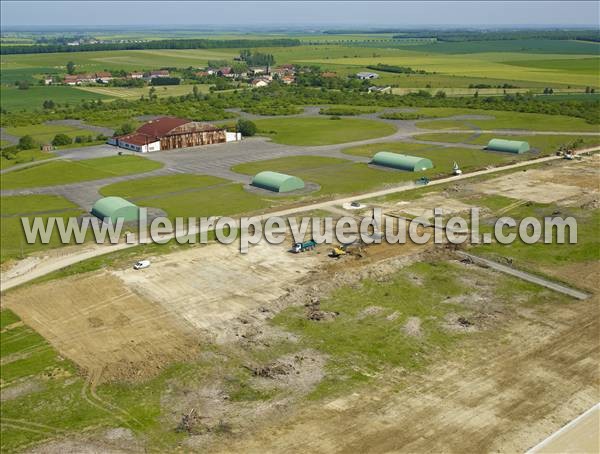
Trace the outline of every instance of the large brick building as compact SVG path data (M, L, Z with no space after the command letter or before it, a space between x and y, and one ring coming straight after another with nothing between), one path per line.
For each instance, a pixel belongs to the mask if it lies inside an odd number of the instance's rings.
M143 125L134 133L110 138L108 142L119 147L140 152L148 152L191 147L232 141L241 139L240 133L229 133L225 129L209 124L171 117L162 117L148 122Z

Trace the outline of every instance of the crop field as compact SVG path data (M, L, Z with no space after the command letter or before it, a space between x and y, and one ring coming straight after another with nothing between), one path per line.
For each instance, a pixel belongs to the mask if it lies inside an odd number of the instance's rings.
M274 142L292 145L315 146L342 143L368 139L390 135L397 131L393 125L371 120L341 118L343 119L309 118L290 118L288 119L262 119L255 122L260 133L271 137Z
M138 99L142 96L148 97L150 87L137 88L115 87L89 86L76 87L76 89L86 92L93 93L116 99ZM191 94L195 85L201 93L208 93L210 85L204 84L188 85L184 84L182 85L166 86L156 87L156 96L161 97L178 96Z
M136 156L118 156L92 159L81 161L72 161L62 160L45 163L13 171L3 176L2 181L2 189L11 189L32 187L51 186L112 177L147 172L163 167L160 163Z
M298 48L287 49L280 52L288 52L287 58L295 62L309 64L351 66L362 68L379 63L402 66L408 66L414 69L423 70L431 73L435 72L443 75L476 77L500 79L506 82L522 81L564 85L597 86L598 82L594 74L564 66L558 69L550 70L528 66L515 66L514 62L518 60L535 62L537 60L548 60L548 55L523 52L514 52L499 53L491 52L454 54L448 53L434 53L422 52L423 46L411 46L411 50L337 48L325 46L302 51ZM577 54L573 54L556 52L552 57L564 60L582 58ZM598 48L593 44L589 54L581 54L587 58L595 57ZM407 77L401 75L394 78ZM459 46L465 43L458 43Z
M206 65L208 60L216 60L231 59L240 52L233 49L225 49L209 50L205 49L181 50L158 49L156 50L128 50L89 52L34 54L18 55L3 55L0 59L3 69L31 71L31 68L42 67L54 67L66 73L65 67L68 61L73 61L79 71L86 72L123 69L128 70L149 70L164 67L201 67Z
M2 107L8 111L31 110L41 110L43 102L47 100L51 100L62 105L67 103L71 105L80 103L81 101L100 100L98 99L106 100L110 98L102 94L83 91L70 86L32 86L26 90L20 90L15 87L0 86L0 94L2 101Z

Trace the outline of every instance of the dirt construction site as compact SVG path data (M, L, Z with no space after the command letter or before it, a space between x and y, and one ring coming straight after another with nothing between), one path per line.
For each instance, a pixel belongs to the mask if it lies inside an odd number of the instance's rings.
M148 257L153 264L145 270L133 270L130 263L10 290L1 302L41 335L59 352L100 383L142 383L163 373L170 365L211 358L209 362L229 371L228 379L205 371L202 383L173 379L161 400L160 423L166 427L184 426L186 438L178 442L182 451L245 452L521 452L530 448L600 401L599 295L595 293L599 275L598 263L585 257L560 264L547 261L520 262L518 252L502 251L508 261L590 293L589 298L579 301L461 259L451 245L366 245L357 252L332 259L330 246L323 245L301 254L290 253L291 238L280 245L258 244L242 255L235 244L183 247L167 254ZM600 204L598 155L578 161L555 161L534 168L424 190L417 198L387 197L365 201L363 210L334 205L328 210L334 217L366 215L373 207L381 207L384 213L430 218L435 206L454 216L478 206L486 220L521 209L571 213L597 210ZM352 355L335 357L347 347L326 348L321 342L337 331L360 344L361 331L349 334L342 330L392 325L408 344L417 346L401 361L371 369L370 362L353 363ZM250 371L249 386L265 397L237 402L231 395L233 358L243 358L241 370ZM137 452L143 442L116 444L102 432L90 430L86 443L98 450ZM329 393L312 394L331 373L344 380L356 373L370 380ZM47 443L47 453L75 449L77 437L68 435ZM410 302L418 308L385 306L383 298L401 302L403 289L416 295ZM441 302L429 313L417 304L429 305L429 291ZM345 311L343 302L360 297L356 312ZM381 294L379 288L399 279L400 283ZM441 280L447 268L452 278ZM330 331L317 329L329 323Z

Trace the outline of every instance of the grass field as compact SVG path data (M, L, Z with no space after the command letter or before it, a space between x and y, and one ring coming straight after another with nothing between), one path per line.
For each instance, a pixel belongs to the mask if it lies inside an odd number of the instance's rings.
M54 161L10 172L3 176L1 184L2 189L9 189L50 186L74 183L78 182L146 172L160 168L162 164L136 156L117 156L111 157L91 159L83 161L70 161L66 160Z
M427 120L417 122L417 127L425 129L457 129L472 130L474 126L485 130L498 129L514 129L547 131L584 132L598 132L598 125L589 124L584 119L558 115L551 115L528 113L495 111L475 110L444 109L444 111L450 115L460 115L464 114L475 115L486 115L495 117L494 119L486 120ZM431 112L436 113L440 112L440 109L432 108L421 108L419 112L426 113Z
M110 97L99 93L94 93L81 90L74 87L64 86L32 86L26 90L20 90L15 87L0 86L0 92L2 107L8 111L33 110L37 109L42 111L42 105L45 100L51 100L62 105L67 103L71 105L77 104L83 100L87 101L92 100L106 100Z
M487 166L525 158L496 153L490 153L478 150L469 150L457 148L436 148L418 151L418 155L432 159L435 168L422 172L410 172L370 167L362 163L356 163L336 158L302 156L281 158L238 165L231 169L237 172L253 175L261 171L268 170L291 174L300 177L306 182L313 182L318 184L322 187L315 195L336 195L358 193L376 189L389 184L413 181L424 175L429 177L446 176L450 175L454 161L458 161L463 171L470 171ZM370 145L349 150L345 152L367 156L372 155L379 151L407 151L402 144L390 143Z
M255 121L260 133L270 136L274 142L292 145L313 146L342 143L374 138L393 134L396 130L394 126L385 123L372 120L342 118L344 119L333 120L326 118L282 118L280 119L264 119Z
M63 197L50 195L27 195L25 196L13 196L1 197L0 221L1 225L0 234L0 262L13 258L20 257L40 250L58 247L62 245L57 233L52 235L49 244L42 244L39 240L34 244L27 244L23 231L21 217L28 217L31 223L34 217L40 217L45 220L50 216L61 217L66 220L70 217L76 217L82 213L78 207Z
M529 136L508 135L500 137L498 134L483 134L474 138L471 133L431 133L429 134L421 134L413 137L414 139L444 142L477 144L484 146L493 138L502 138L512 140L527 141L532 148L536 148L544 153L552 153L558 150L559 146L569 144L580 138L583 140L582 147L594 146L600 144L600 137L557 135L541 135Z
M272 205L266 198L245 191L242 186L217 177L198 175L171 175L166 176L143 178L131 181L109 185L101 188L100 193L105 196L114 195L129 198L139 205L159 208L163 210L172 218L180 216L186 217L195 216L221 216L239 214L258 210Z
M73 139L77 136L91 136L94 140L99 133L75 126L55 124L36 124L34 125L5 128L5 131L10 134L19 137L29 135L39 144L51 143L55 135L60 134L65 134ZM79 146L85 145L87 144L79 144Z
M14 159L6 159L4 156L0 157L0 170L6 169L16 165L21 164L48 159L55 157L54 153L47 152L43 152L39 150L23 150L18 153Z

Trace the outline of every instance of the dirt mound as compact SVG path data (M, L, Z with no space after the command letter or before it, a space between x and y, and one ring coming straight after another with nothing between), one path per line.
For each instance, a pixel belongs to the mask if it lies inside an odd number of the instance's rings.
M407 335L407 336L419 338L423 336L423 333L421 327L421 319L418 317L409 317L405 323L402 328L403 333Z

